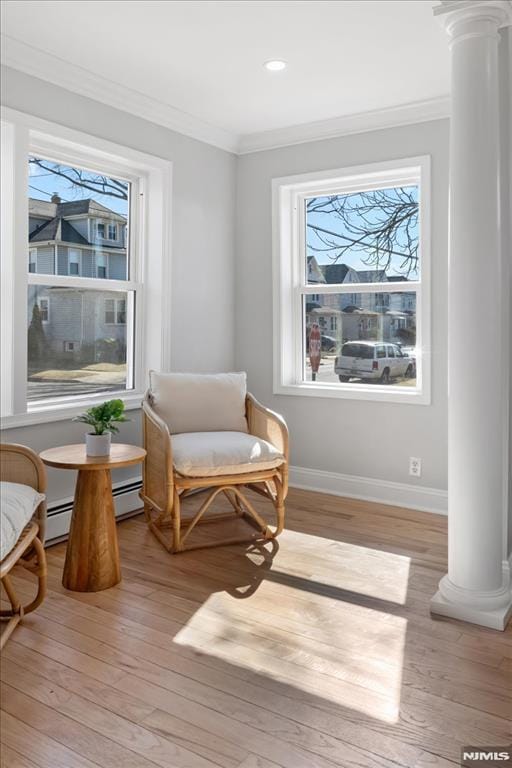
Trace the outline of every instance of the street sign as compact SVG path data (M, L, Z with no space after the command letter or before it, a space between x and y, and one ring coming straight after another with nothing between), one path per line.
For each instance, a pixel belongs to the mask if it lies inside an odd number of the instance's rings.
M319 326L317 323L313 323L310 328L309 341L309 355L312 372L312 380L315 382L321 359L321 334Z

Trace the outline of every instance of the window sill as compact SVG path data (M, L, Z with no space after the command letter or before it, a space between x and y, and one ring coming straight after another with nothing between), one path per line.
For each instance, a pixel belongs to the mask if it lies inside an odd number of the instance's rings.
M26 413L6 416L1 419L1 430L40 424L45 424L57 421L70 420L88 408L103 402L107 399L119 398L123 400L126 410L140 409L143 396L143 392L131 392L126 395L121 392L103 392L93 397L87 395L63 402L34 403Z
M431 400L429 392L412 389L406 392L404 388L394 387L390 385L385 386L379 385L335 384L312 382L297 384L278 384L274 386L274 395L286 395L354 400L358 400L416 405L431 405Z

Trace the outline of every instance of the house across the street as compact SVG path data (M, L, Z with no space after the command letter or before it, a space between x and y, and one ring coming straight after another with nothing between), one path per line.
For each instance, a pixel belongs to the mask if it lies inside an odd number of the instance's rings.
M28 306L28 324L34 323L34 306L37 305L35 322L41 325L44 336L38 345L45 350L45 357L55 358L83 364L106 361L116 363L124 362L126 358L126 327L127 293L101 289L97 282L104 280L127 280L127 221L125 217L92 199L63 202L58 195L53 195L50 202L29 198L29 272L45 275L57 275L90 278L92 285L81 288L29 283ZM29 359L29 367L39 367L36 360Z

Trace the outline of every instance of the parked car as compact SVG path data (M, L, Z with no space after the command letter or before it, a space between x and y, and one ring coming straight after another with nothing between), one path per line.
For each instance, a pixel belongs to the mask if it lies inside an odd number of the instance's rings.
M330 336L322 334L321 339L321 347L322 351L328 352L330 353L335 352L338 346L338 341L334 338Z
M415 374L415 361L396 344L385 342L351 341L343 344L340 355L335 358L334 369L341 382L346 382L354 376L365 380L379 381L386 384L393 378L404 376L411 377Z
M324 352L332 353L336 351L338 346L338 342L336 338L323 334L321 336L321 351ZM306 340L307 349L309 350L309 334L308 332Z

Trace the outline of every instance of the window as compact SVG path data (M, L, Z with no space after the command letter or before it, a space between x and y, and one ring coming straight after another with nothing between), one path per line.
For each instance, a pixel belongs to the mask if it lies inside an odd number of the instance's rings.
M126 299L105 299L105 312L104 316L106 325L126 325Z
M96 257L96 276L101 279L107 279L107 256L104 254L98 254Z
M2 428L68 418L109 396L121 396L128 407L139 407L149 368L168 369L169 341L169 224L171 163L52 123L6 108L2 116L2 189L9 189L10 196L2 195L1 303L1 382ZM97 237L123 232L122 245L99 251ZM116 197L110 197L95 179L107 179L116 187ZM103 209L110 209L114 228L106 230ZM25 242L25 268L16 257ZM28 208L29 219L23 219L17 212ZM143 301L147 291L152 301Z
M96 231L98 238L104 239L105 237L105 224L99 221L96 225Z
M68 254L68 274L77 276L80 275L80 251L73 249L69 249Z
M109 224L108 227L108 239L113 241L117 240L117 225L115 224Z
M97 254L95 243L87 241L88 225L99 205L124 218L129 229L132 225L130 202L134 181L110 174L108 168L101 168L100 173L89 171L78 162L60 162L57 155L32 153L28 157L28 214L36 212L47 221L28 238L43 237L45 248L50 245L52 256L56 248L57 259L43 264L43 259L39 257L35 273L28 274L27 351L27 400L37 402L78 394L134 390L134 345L137 331L135 309L142 292L142 282L131 277L137 270L137 254L125 249L116 254L123 264L116 287L105 289L104 284L107 277L105 254ZM41 308L51 295L52 322L43 327ZM113 313L105 312L105 323L98 322L102 305L113 304ZM116 196L111 198L104 191L110 184L116 187ZM98 234L105 230L105 224L97 223ZM81 248L73 247L68 243L80 243ZM117 326L113 333L106 325Z
M274 393L364 399L426 404L430 402L430 368L429 157L419 157L340 170L277 179L273 181L274 249L275 283L274 310L277 332L274 342ZM329 331L335 338L337 351L331 346L322 350L320 363L309 355L309 327L328 316ZM373 364L342 371L340 349L350 349L347 344L361 342ZM394 363L391 370L382 370L380 361L394 349L404 350L404 364Z
M41 321L43 323L49 323L49 298L40 298L38 302Z

